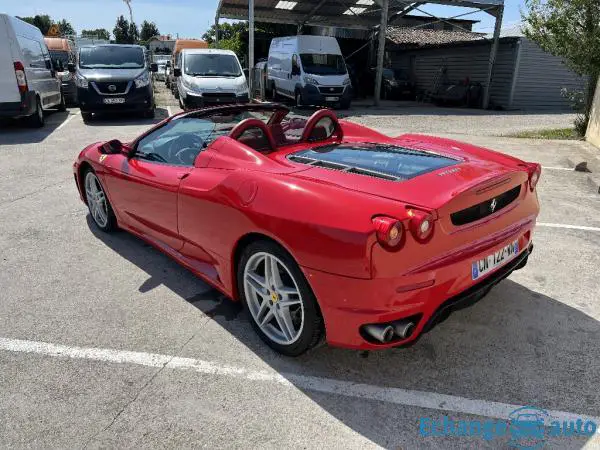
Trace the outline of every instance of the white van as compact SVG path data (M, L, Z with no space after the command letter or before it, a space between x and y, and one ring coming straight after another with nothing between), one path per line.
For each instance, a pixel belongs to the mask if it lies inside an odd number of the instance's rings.
M210 49L186 49L179 52L173 73L176 78L180 104L183 109L190 109L219 104L249 103L249 93L247 80L236 54L230 50Z
M271 42L267 66L268 74L267 80L268 84L267 88L273 94L274 100L279 95L294 99L297 106L306 105L331 105L338 104L343 108L349 108L352 97L352 87L345 62L338 43L335 37L300 35L288 37L274 38Z
M4 14L0 14L0 117L8 117L13 118L28 117L32 126L40 127L44 125L43 109L55 107L62 111L66 110L64 97L61 91L61 81L56 75L57 71L62 71L62 62L53 62L41 32L38 28L14 17Z

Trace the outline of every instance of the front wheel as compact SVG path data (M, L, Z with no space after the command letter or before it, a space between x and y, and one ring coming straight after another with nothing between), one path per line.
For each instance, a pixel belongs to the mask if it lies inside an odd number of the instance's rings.
M288 253L275 243L264 241L257 241L245 248L237 269L238 293L250 313L252 326L264 342L278 352L288 356L298 356L317 344L324 333L323 320L315 297L298 265Z
M67 110L66 103L66 101L63 93L61 93L61 99L59 104L57 107L57 108L59 112L63 112Z
M295 104L297 108L301 108L303 106L302 95L300 91L297 91L295 97Z
M97 226L104 232L109 232L115 230L117 226L116 218L108 198L100 182L95 173L92 169L88 169L84 175L84 185L86 197L86 201L92 218Z

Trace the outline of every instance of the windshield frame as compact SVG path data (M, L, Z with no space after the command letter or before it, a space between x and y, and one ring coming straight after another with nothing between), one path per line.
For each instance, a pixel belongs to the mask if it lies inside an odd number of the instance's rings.
M78 54L78 67L81 69L95 70L96 69L144 69L147 65L143 48L135 46L122 46L104 45L102 46L89 46L80 48ZM82 62L82 52L95 50L97 51L101 49L111 49L134 50L141 55L141 64L135 60L130 63L133 65L111 65L91 64ZM124 64L130 64L129 62Z
M206 53L185 53L183 63L183 73L188 76L195 77L220 78L238 78L243 76L243 71L240 63L238 59L235 55L227 53ZM233 60L237 70L237 72L216 72L212 73L208 72L194 72L188 70L188 64L193 64L191 60L196 59L207 58L228 58ZM199 63L194 62L195 64Z

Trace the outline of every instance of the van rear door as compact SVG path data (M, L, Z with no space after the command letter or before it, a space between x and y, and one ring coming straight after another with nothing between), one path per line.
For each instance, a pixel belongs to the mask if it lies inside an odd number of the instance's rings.
M0 103L12 103L21 101L21 97L18 88L14 68L14 62L11 50L11 45L14 45L14 37L11 31L11 24L6 15L0 15Z

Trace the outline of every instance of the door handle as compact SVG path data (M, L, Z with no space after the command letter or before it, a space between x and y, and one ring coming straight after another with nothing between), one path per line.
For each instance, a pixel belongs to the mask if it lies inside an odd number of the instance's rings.
M189 172L181 172L183 173L178 173L177 176L178 179L181 180L185 179L189 174Z

